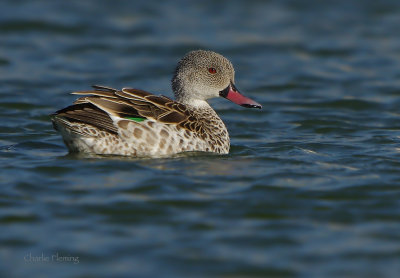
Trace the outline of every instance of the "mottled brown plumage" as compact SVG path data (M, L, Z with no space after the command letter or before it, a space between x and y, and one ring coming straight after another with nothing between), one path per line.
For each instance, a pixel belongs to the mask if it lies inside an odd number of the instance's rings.
M93 91L85 91L72 93L78 95L90 95L80 98L75 101L75 105L69 107L67 114L62 110L57 112L59 117L68 116L76 113L80 115L86 111L79 108L83 104L91 104L95 106L91 110L98 112L103 111L103 116L111 115L118 116L122 118L140 117L153 120L161 123L178 125L192 132L203 129L199 120L196 114L184 105L176 102L165 96L157 96L141 90L126 88L119 90L98 86L92 86L96 89ZM91 112L87 110L87 118L81 121L100 128L104 128L104 125L98 123L97 119L92 117ZM103 94L106 89L107 94ZM101 109L95 109L96 107Z
M239 94L233 84L234 80L234 72L233 67L227 59L216 53L209 51L193 51L184 57L177 66L172 83L177 102L163 95L157 96L142 90L127 88L119 90L102 86L93 86L94 90L83 91L72 93L82 96L75 101L73 105L57 111L52 118L55 128L60 131L69 150L75 152L87 152L101 154L110 154L140 156L154 156L167 155L187 151L204 151L220 153L228 153L230 144L228 133L224 124L215 112L205 101L209 98L221 95L241 105L252 105L260 108L261 106Z

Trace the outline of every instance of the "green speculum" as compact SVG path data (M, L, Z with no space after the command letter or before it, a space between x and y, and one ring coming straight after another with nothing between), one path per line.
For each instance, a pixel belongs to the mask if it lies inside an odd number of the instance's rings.
M141 122L145 120L146 120L146 118L134 117L126 117L126 119L132 120L137 122Z

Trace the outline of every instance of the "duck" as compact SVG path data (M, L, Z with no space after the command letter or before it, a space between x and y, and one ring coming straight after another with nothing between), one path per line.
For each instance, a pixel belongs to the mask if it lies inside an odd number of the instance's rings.
M231 62L221 54L208 50L196 50L188 53L179 61L172 78L172 89L176 100L163 95L155 95L139 89L129 88L117 89L96 85L91 90L72 92L80 97L71 105L56 112L50 116L54 127L60 133L70 153L87 153L99 155L116 155L138 157L156 157L169 156L185 152L208 152L220 154L228 154L230 149L230 138L226 127L224 123L207 101L212 98L220 97L225 98L243 107L261 109L262 105L240 93L235 84L235 71Z

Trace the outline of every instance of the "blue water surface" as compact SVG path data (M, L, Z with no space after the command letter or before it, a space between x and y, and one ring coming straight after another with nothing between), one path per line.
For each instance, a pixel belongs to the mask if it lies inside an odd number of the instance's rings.
M0 277L374 277L400 277L400 63L400 1L277 1L210 1L95 1L3 0L0 6ZM263 110L245 109L223 99L212 99L211 103L228 127L232 145L230 155L191 154L159 159L145 159L69 154L60 136L52 127L49 114L72 103L75 98L69 92L88 89L93 83L114 87L133 87L172 97L170 81L177 62L186 52L197 49L211 49L229 58L235 66L237 87L245 94L263 104Z

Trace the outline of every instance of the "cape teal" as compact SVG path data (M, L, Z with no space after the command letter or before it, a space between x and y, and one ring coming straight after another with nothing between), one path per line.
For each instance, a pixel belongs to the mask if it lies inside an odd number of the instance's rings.
M125 88L119 90L102 86L93 86L93 90L75 92L72 94L81 95L72 105L58 111L52 115L53 125L61 134L66 145L70 152L79 152L143 157L144 156L166 156L189 151L200 151L224 154L229 153L230 143L228 132L223 122L207 102L208 99L221 96L239 105L250 108L261 108L260 104L240 94L235 86L234 69L230 61L221 55L211 51L198 50L190 52L184 56L177 66L172 81L172 86L175 97L175 101L163 95L158 96L139 89Z

